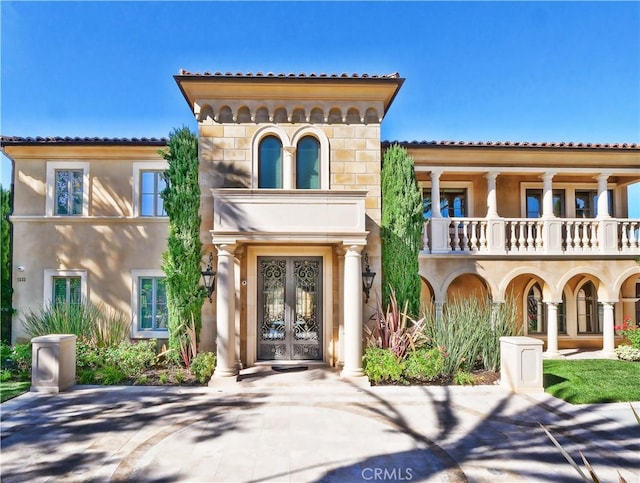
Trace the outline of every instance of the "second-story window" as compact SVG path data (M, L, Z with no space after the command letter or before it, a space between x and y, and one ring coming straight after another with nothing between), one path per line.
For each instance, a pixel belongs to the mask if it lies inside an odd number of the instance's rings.
M162 191L166 188L166 182L163 176L163 171L141 171L140 176L140 216L166 216L163 201L160 195Z
M55 215L83 215L83 170L55 170Z
M296 153L296 183L295 187L299 189L318 189L320 186L320 172L319 174L320 164L319 159L320 147L319 143L313 136L304 136L298 143Z
M283 183L282 154L282 143L276 136L268 136L260 141L259 153L258 182L259 188L282 188Z
M576 218L594 218L598 215L597 211L598 205L598 194L597 190L576 190L575 195L575 208ZM612 190L607 190L609 214L613 213L613 195Z
M538 218L542 216L542 205L543 193L542 189L526 189L526 202L527 218ZM556 217L565 217L565 205L564 196L565 198L564 190L559 189L557 190L553 190L552 194L553 200L553 212Z
M445 188L440 190L440 210L443 217L467 217L467 190L464 188ZM432 202L431 189L423 189L423 212L424 218L432 218Z

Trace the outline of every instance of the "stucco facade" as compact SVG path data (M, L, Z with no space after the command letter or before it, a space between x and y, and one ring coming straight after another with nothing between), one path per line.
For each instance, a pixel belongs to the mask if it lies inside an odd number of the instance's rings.
M388 144L380 139L381 122L405 80L397 76L299 76L196 74L182 71L175 79L198 123L201 236L204 258L212 252L218 279L212 302L204 301L201 349L218 351L215 378L235 377L239 368L272 361L305 360L343 368L344 377L362 377L362 327L372 312L373 293L380 291L381 159ZM632 145L401 142L413 157L418 181L426 197L423 245L419 257L423 304L437 311L453 296L487 297L495 304L514 299L525 334L542 339L550 357L563 347L597 347L611 352L616 342L612 326L627 317L637 321L640 280L640 220L628 219L627 186L640 180L640 147ZM165 338L167 333L158 312L147 325L141 305L160 301L161 255L166 249L168 221L157 204L160 179L155 175L167 167L158 150L167 146L163 139L2 138L2 149L14 162L14 208L11 216L14 238L14 340L23 340L22 317L52 300L53 294L79 291L88 299L132 315L132 338ZM370 303L365 303L361 281L364 254L376 276ZM59 195L61 190L78 198L70 201Z

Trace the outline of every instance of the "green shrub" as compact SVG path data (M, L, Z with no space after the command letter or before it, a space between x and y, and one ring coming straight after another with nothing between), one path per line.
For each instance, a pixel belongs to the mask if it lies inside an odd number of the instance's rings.
M202 384L206 383L211 377L215 368L216 360L216 354L209 352L201 352L196 355L191 362L190 369L191 373L195 376L197 381Z
M153 339L144 341L138 341L134 343L127 342L123 342L114 347L107 348L105 355L105 361L106 365L111 365L117 368L126 378L134 380L146 370L152 367L156 360L156 341Z
M12 347L3 341L0 344L0 368L5 369L10 362L11 357L12 353Z
M435 348L429 349L423 348L415 351L410 351L406 357L404 367L404 376L413 382L424 383L433 381L439 378L442 374L444 366L444 355L439 348Z
M393 353L389 348L369 347L366 350L363 358L364 372L372 383L376 384L383 383L396 383L403 382L404 361Z
M474 383L474 378L472 374L468 372L464 371L459 371L455 373L453 378L454 384L459 385L473 385Z
M0 382L5 382L10 381L13 377L11 370L7 369L2 369L0 373Z
M66 304L48 305L37 311L30 310L25 317L23 323L26 332L30 337L34 337L52 334L75 334L79 340L101 347L117 344L127 339L129 335L130 319L123 314L101 304L97 305L87 301L77 304Z
M500 364L500 336L506 336L517 335L516 324L516 311L515 304L511 299L502 304L492 304L489 300L482 302L475 298L457 298L451 300L444 305L441 317L436 317L433 312L425 315L425 332L430 342L430 347L438 347L446 353L443 372L447 375L453 376L459 371L469 372L478 366L488 370L495 371L499 370Z
M622 326L616 326L615 329L619 331L622 336L630 343L632 347L636 349L640 349L640 327L636 325L632 325L630 316L626 316Z
M119 368L114 365L108 364L95 371L95 377L98 382L105 385L113 385L121 383L127 379L126 374Z
M159 380L160 384L166 384L169 380L169 375L165 372L164 372L159 375Z
M85 370L94 370L105 365L105 349L92 346L79 339L76 343L76 366L78 375Z
M616 348L615 352L618 358L622 360L634 362L640 362L640 349L634 347L630 345L621 345Z
M98 383L96 376L95 370L91 369L83 369L78 372L76 378L78 384L94 384Z

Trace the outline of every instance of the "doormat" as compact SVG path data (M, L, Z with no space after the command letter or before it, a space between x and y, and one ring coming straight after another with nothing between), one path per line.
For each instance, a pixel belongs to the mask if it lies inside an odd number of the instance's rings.
M278 372L300 372L308 370L308 366L281 366L275 365L270 367L272 370Z

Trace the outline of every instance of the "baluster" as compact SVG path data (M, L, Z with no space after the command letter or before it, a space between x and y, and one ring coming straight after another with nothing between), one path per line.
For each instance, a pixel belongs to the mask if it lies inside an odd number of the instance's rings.
M599 244L597 233L599 229L599 223L598 223L594 221L589 223L590 227L590 236L591 234L590 245L592 250L596 250L598 248Z
M468 221L463 221L463 230L462 247L463 251L468 252L469 250L469 245L468 247L469 242L468 231L469 221L467 220Z
M487 225L486 221L481 221L480 224L480 241L479 239L480 246L480 250L482 251L486 251L487 246L487 242L486 233Z
M517 226L515 221L509 221L508 224L510 231L510 251L514 252L517 251L517 240L516 236Z
M478 249L478 244L477 246L478 241L477 232L477 221L472 221L471 224L471 247L472 251L477 251Z
M520 251L524 251L526 250L525 239L525 232L526 222L525 222L519 221L521 222L518 222L519 235L518 242L518 250Z
M580 242L580 222L575 220L574 225L574 251L578 251L581 245Z
M527 222L527 251L533 251L535 247L534 248L533 228L534 222L529 221L531 222Z
M423 249L424 251L428 251L430 250L429 245L428 231L429 219L424 220L423 229Z
M631 222L629 232L629 244L631 249L639 248L640 244L640 222Z
M629 240L627 234L627 228L630 224L627 222L623 222L621 225L621 250L624 251L628 251L629 244Z
M583 222L581 223L582 227L582 250L583 252L588 250L589 239L588 228L588 222Z
M542 249L543 241L542 232L543 228L543 224L541 221L537 221L539 222L536 222L536 232L535 247L538 251Z
M454 219L452 219L453 231L453 250L456 251L460 251L460 238L459 233L458 220Z

